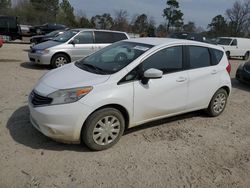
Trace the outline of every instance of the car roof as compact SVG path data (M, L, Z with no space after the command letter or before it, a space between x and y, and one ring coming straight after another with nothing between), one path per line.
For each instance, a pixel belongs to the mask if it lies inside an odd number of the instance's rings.
M164 38L150 37L147 37L143 38L134 38L126 40L126 41L131 42L141 43L156 46L161 46L173 44L180 44L191 45L195 45L207 47L212 48L223 50L220 46L215 45L207 43L201 42L190 40L179 39L171 38Z
M98 29L84 28L73 28L75 29L70 29L72 30L79 31L77 32L84 31L103 31L107 32L122 33L127 33L125 32L112 30L108 30Z
M197 43L194 41L189 42L188 40L179 39L171 38L165 38L149 37L145 37L143 38L137 38L129 39L129 41L133 42L142 43L150 45L154 45L155 46L167 44L176 43Z

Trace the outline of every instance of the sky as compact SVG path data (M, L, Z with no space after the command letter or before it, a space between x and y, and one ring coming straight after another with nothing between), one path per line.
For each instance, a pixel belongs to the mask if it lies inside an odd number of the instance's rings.
M115 11L120 9L127 10L129 15L129 19L133 18L134 15L139 14L145 13L154 19L157 24L164 23L164 20L162 16L164 7L166 9L166 0L69 0L71 4L74 8L76 13L80 12L84 14L89 18L93 16L98 14L109 13L113 16ZM195 22L196 26L200 26L206 29L208 24L211 22L212 18L219 14L225 14L226 9L231 8L236 0L179 0L180 8L184 14L184 22L192 21Z

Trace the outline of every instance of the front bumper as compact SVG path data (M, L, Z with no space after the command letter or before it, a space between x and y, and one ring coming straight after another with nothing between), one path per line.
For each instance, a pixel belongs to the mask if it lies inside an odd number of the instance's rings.
M51 60L52 55L50 54L41 54L29 52L28 54L29 58L30 61L35 63L40 64L49 65Z
M80 141L81 130L84 123L87 118L91 112L91 108L79 102L71 103L72 104L55 105L38 107L34 107L32 103L29 100L30 120L34 127L46 136L58 141L65 143L79 143Z

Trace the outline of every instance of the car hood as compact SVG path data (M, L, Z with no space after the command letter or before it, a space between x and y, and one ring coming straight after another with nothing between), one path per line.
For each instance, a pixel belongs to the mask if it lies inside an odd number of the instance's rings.
M60 68L55 69L51 71L50 71L41 78L36 88L39 90L39 84L49 86L47 87L54 88L55 90L62 89L66 89L79 87L90 86L94 86L104 82L108 80L110 76L111 75L100 75L88 72L78 68L74 63L70 63L70 64L64 66ZM42 90L41 93L45 93Z
M43 42L32 47L33 49L38 50L42 50L56 46L62 43L55 41L45 41L47 42Z

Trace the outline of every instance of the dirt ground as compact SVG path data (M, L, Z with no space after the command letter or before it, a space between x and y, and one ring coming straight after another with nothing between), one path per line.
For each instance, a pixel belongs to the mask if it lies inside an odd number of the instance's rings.
M29 121L29 111L27 105L27 97L32 88L38 80L49 68L45 66L35 66L28 62L27 51L30 46L21 44L5 44L0 50L0 183L0 188L17 187L125 187L228 187L250 187L250 87L239 83L235 78L236 67L244 61L238 60L231 60L232 68L232 78L233 90L225 112L217 118L208 118L204 112L195 112L147 124L128 131L114 147L108 150L99 152L92 152L82 145L68 145L58 143L44 136L32 127Z

